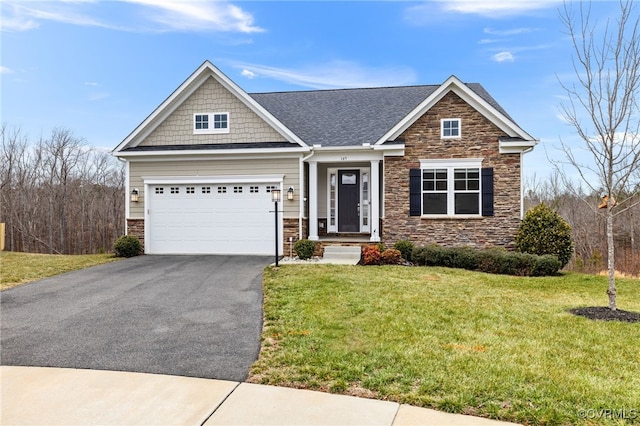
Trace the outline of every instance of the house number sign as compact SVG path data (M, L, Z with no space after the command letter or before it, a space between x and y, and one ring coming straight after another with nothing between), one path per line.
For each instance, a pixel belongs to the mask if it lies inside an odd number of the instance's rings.
M349 158L346 156L341 156L340 159L341 161L345 161Z

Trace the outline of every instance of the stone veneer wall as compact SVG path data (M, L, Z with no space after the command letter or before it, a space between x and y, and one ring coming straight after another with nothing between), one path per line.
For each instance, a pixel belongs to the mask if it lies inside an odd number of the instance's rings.
M449 246L470 246L479 247L500 246L512 249L516 231L520 221L520 154L499 154L498 137L507 135L453 92L449 93L400 136L405 142L405 157L385 157L384 173L385 185L385 212L383 242L389 248L398 240L407 239L419 246L434 243ZM432 219L409 215L409 170L420 168L420 159L459 158L479 158L483 158L482 167L494 167L494 216L469 219ZM461 118L461 139L441 139L440 134L440 120L446 118Z
M144 219L127 219L127 235L136 236L140 241L143 252L144 252Z

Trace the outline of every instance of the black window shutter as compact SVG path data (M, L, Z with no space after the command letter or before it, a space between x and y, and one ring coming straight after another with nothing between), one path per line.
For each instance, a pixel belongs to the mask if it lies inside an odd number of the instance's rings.
M421 216L422 214L421 198L422 194L422 174L421 169L410 169L410 184L409 182L410 190L410 216Z
M482 216L494 216L494 195L493 168L481 168L482 182Z

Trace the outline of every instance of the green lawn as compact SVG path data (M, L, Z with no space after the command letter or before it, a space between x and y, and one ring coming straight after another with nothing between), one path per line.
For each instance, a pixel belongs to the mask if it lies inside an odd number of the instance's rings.
M58 255L38 254L11 252L0 252L0 290L4 290L10 288L33 281L71 271L118 260L111 254L81 255Z
M575 306L606 306L606 277L572 274L557 277L529 278L501 276L442 268L408 267L373 267L314 265L287 265L265 270L264 283L265 301L263 343L259 360L251 367L251 382L306 388L396 401L451 412L469 414L529 424L565 424L640 423L640 324L592 321L566 312ZM640 311L640 281L619 279L617 283L619 309ZM598 414L598 410L625 410L626 420L613 420Z

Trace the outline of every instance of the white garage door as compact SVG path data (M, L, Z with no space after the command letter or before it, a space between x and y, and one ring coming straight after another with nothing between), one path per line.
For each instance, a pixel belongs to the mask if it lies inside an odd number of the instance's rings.
M275 232L274 205L271 199L271 189L280 187L277 183L232 183L172 184L151 184L147 185L149 206L147 216L147 252L154 254L273 254L275 250Z

